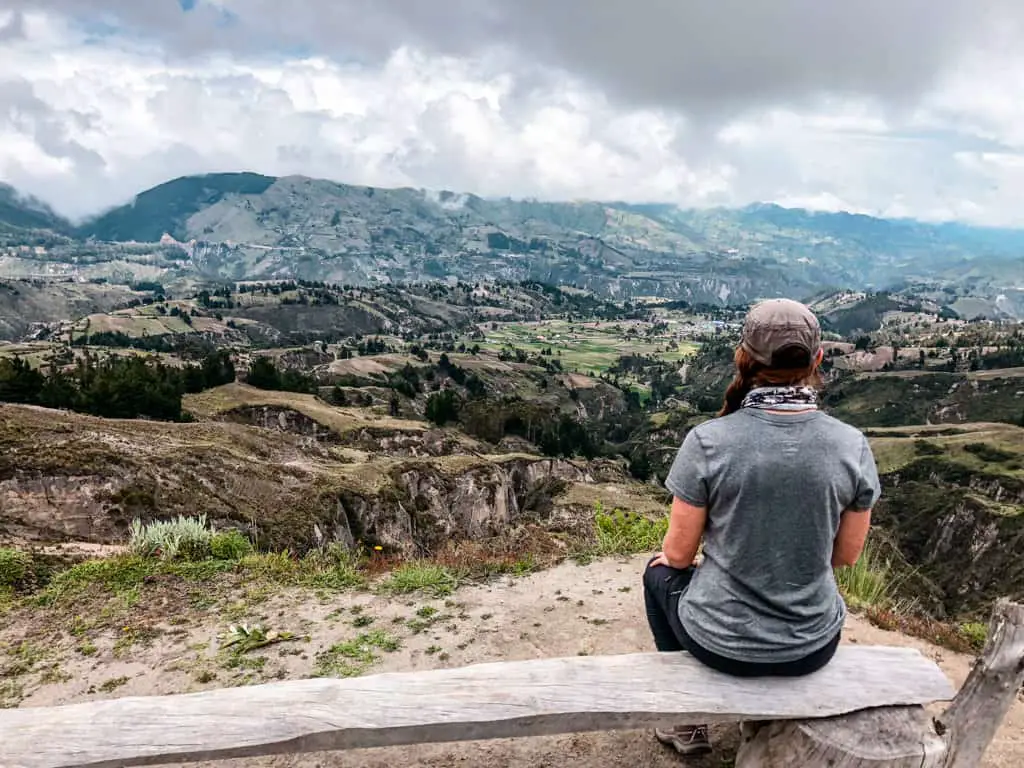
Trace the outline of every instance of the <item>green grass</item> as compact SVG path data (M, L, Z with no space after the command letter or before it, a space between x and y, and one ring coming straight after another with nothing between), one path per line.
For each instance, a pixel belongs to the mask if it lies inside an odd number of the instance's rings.
M542 323L500 323L495 331L488 326L485 341L479 344L482 349L495 353L511 346L538 355L550 348L554 359L559 359L565 371L577 371L583 374L598 375L607 371L624 355L652 355L667 361L680 361L695 351L696 345L681 343L676 350L665 350L672 339L669 335L626 338L623 330L628 324L624 323L616 330L616 323L602 323L599 327L553 319Z
M978 652L982 651L987 641L988 635L988 625L982 622L966 622L959 625L959 630L973 649Z
M394 594L406 594L420 592L431 594L439 597L452 594L458 585L458 578L448 568L427 562L413 562L399 566L380 586L381 590Z
M315 675L319 677L353 677L361 675L371 666L381 660L377 652L396 652L402 645L397 638L382 630L378 630L363 634L352 640L334 645L317 655L316 660Z
M238 573L251 581L266 581L276 585L303 587L339 591L363 585L365 581L354 558L339 550L312 553L304 558L297 558L287 553L271 553L249 554L235 560L209 558L197 561L171 560L130 554L80 563L56 575L49 584L35 595L36 603L47 607L69 603L93 590L103 591L121 599L127 609L140 600L139 589L144 587L148 579L158 576L174 576L190 582L207 583L226 573Z
M602 505L598 504L596 509L594 533L595 537L593 546L588 548L586 554L594 557L621 556L643 553L653 553L661 549L668 527L668 516L653 520L633 512L616 509L609 513L605 512Z
M86 561L56 575L47 586L37 594L36 601L42 605L53 605L74 599L90 589L97 588L124 597L131 602L138 601L138 593L132 593L150 577L161 575L173 575L189 581L201 582L210 580L218 574L234 569L235 563L224 561L176 562L140 557L136 555L123 555L116 557Z
M854 608L858 609L880 607L892 603L898 583L898 578L889 560L883 558L876 547L869 542L855 565L836 569L835 576L837 584L846 601Z
M210 551L213 558L221 560L238 560L253 553L254 549L249 539L239 531L233 530L214 534L210 541Z
M21 550L10 548L0 548L0 589L17 589L25 587L32 575L33 561L30 553Z

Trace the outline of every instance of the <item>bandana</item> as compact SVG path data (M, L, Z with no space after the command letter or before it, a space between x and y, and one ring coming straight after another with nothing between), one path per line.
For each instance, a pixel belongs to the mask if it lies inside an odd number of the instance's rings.
M760 387L752 389L743 400L741 407L769 410L808 410L817 409L817 401L818 393L813 387L803 386L781 386L777 387Z

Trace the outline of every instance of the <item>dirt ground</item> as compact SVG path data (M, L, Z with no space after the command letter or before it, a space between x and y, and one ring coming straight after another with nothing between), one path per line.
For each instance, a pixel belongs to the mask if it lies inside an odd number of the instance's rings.
M231 617L207 615L193 622L171 621L151 643L126 644L119 638L102 638L86 656L69 644L59 660L63 680L27 689L23 706L43 706L113 697L194 691L273 679L307 677L314 673L318 652L373 630L383 630L402 641L396 652L379 652L379 660L365 672L428 669L487 661L598 654L615 654L653 650L644 618L639 579L644 560L639 558L580 565L569 563L521 578L510 578L484 586L464 587L448 598L391 598L364 592L319 599L284 593L255 600L243 594ZM692 765L698 768L724 768L738 738L736 725L711 730L717 753L688 763L657 743L648 732L607 733L303 755L209 763L203 766L279 768L372 768L485 765L489 768L597 768ZM262 622L267 629L296 632L304 638L247 654L265 661L241 666L226 665L218 636L237 620ZM972 660L872 626L853 616L846 626L845 642L916 647L938 662L956 685L963 684ZM1024 765L1024 703L1017 701L982 765L997 768Z

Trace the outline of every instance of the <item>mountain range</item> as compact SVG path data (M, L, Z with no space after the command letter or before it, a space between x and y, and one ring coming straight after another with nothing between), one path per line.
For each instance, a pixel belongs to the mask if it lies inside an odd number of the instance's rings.
M860 214L815 212L763 204L734 209L684 210L674 205L489 199L462 193L365 187L295 176L278 178L249 173L229 173L179 178L143 192L127 204L77 224L60 217L45 204L0 185L0 277L59 276L127 282L158 280L168 285L193 285L231 280L296 278L355 284L443 279L534 279L572 285L617 298L653 296L721 304L744 303L759 297L783 295L806 299L832 289L883 291L911 288L949 304L967 300L982 313L1024 316L1024 231L876 218Z

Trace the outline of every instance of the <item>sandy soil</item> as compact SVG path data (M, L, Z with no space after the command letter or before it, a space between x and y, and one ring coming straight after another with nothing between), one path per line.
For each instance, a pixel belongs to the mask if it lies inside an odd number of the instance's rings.
M448 599L391 599L368 593L354 593L319 601L290 594L266 595L242 594L232 616L201 615L194 621L169 623L151 644L138 643L116 651L117 638L105 638L88 657L75 650L70 637L59 667L68 680L41 685L30 691L22 706L41 706L112 697L183 692L271 679L310 676L319 650L379 628L401 638L402 648L386 654L368 672L424 669L488 661L591 654L614 654L653 650L644 619L639 581L643 558L624 561L604 561L581 567L571 563L525 577L462 589ZM621 766L679 766L682 760L661 746L646 732L621 732L280 757L203 764L207 766L302 768L343 765L349 768L432 767L487 764L488 768L609 768ZM248 654L266 659L262 670L228 669L218 651L218 635L238 619L263 622L268 629L293 631L309 637ZM966 678L972 660L910 638L877 629L854 617L847 623L845 642L916 647L937 661L957 686ZM986 768L1007 768L1024 764L1024 703L1015 704L983 763ZM685 763L700 768L722 768L738 737L736 725L712 730L718 751L707 759ZM423 620L431 607L438 612Z

